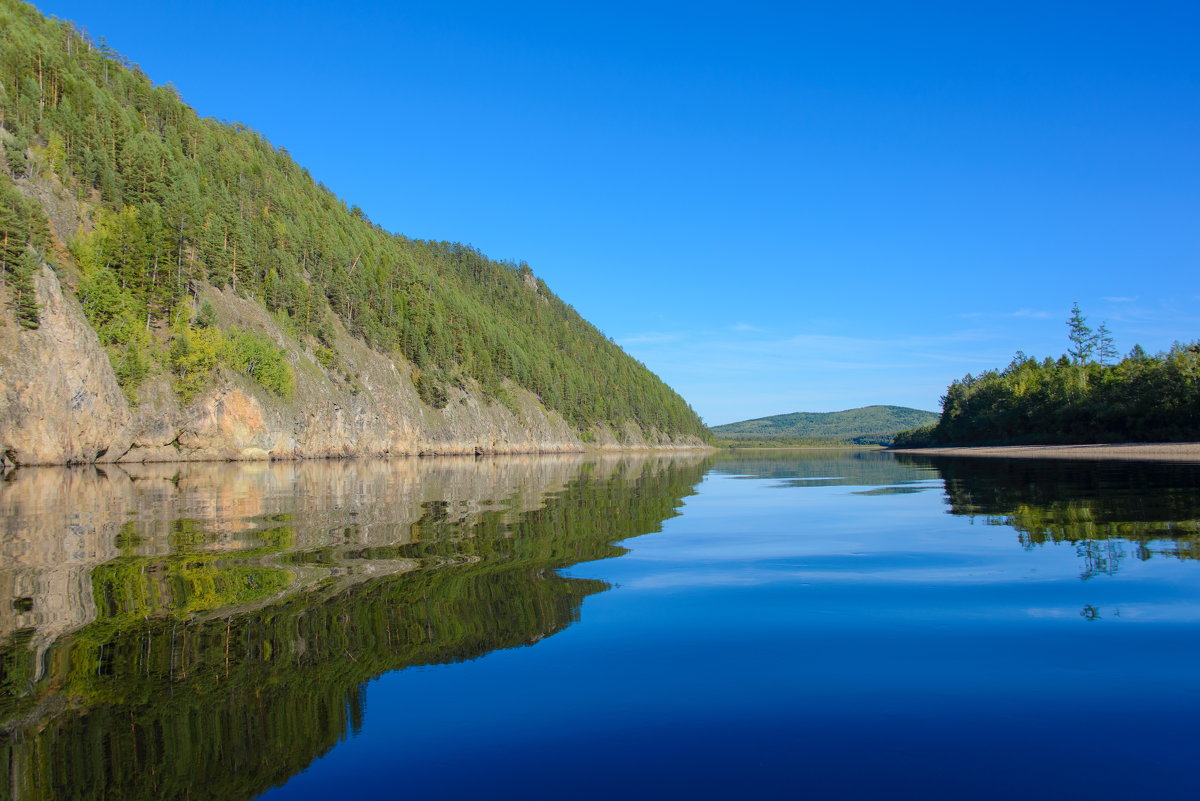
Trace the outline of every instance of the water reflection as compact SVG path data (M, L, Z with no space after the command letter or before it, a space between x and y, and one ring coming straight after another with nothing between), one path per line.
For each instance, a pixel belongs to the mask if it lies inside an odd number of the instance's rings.
M899 461L891 453L875 450L810 449L812 450L740 451L723 454L715 460L712 469L714 473L754 479L777 479L781 488L798 487L855 486L875 487L874 494L888 494L879 490L892 486L899 487L938 480L939 475L935 467L917 460ZM909 487L902 492L920 491L924 487Z
M132 468L19 470L0 486L5 529L0 584L0 792L14 799L139 798L248 799L291 776L361 723L363 682L388 670L474 658L489 651L537 642L575 621L582 598L607 588L601 581L563 578L556 569L619 554L615 541L658 530L702 476L702 456L603 458L564 457L136 467Z
M1200 464L1137 462L1090 462L949 458L895 454L899 464L914 468L935 468L943 478L950 513L1016 529L1019 543L1027 549L1050 544L1073 545L1082 563L1081 578L1115 574L1123 561L1131 557L1145 562L1157 555L1181 559L1200 559Z
M1192 625L1198 608L1177 560L1200 556L1200 466L933 459L874 452L808 451L704 457L559 457L20 470L0 484L6 538L0 543L0 799L177 798L248 799L290 779L364 723L365 682L399 668L450 663L540 641L576 621L583 599L619 581L623 588L593 606L608 612L504 674L481 669L472 680L418 681L439 671L410 671L394 684L391 715L409 721L404 747L370 779L386 785L395 769L435 787L461 778L428 767L428 753L493 761L478 782L518 765L542 775L561 764L563 787L599 765L643 758L674 789L704 747L704 765L728 766L734 789L777 748L776 781L792 788L796 753L820 753L807 767L860 765L863 739L882 720L913 721L941 703L956 713L970 704L944 704L949 687L971 703L998 686L1020 699L1025 676L1051 682L1063 696L1095 666L1126 665L1110 675L1123 687L1152 685L1128 679L1167 665L1120 641L1107 650L1089 636L1113 636L1115 619ZM558 569L624 552L614 541L660 530L708 470L704 493L662 537L642 538L632 557L576 570L600 579L565 578ZM1112 574L1131 558L1157 561L1116 581L1078 582L1074 552L1084 579ZM862 719L837 747L821 743L848 710ZM873 740L879 760L911 730ZM663 743L681 744L671 770L658 765ZM928 737L932 754L972 739ZM592 628L598 638L590 650L565 653ZM991 727L967 719L962 730L985 738ZM888 770L925 765L900 753ZM526 740L497 745L525 721ZM739 734L714 746L703 737L732 730ZM444 688L417 699L411 686ZM838 788L854 768L832 770ZM697 778L690 793L716 792ZM989 759L985 748L955 757ZM437 718L455 700L460 714ZM330 774L335 785L361 777Z
M714 473L752 479L776 479L780 488L829 487L863 487L851 493L863 497L900 495L944 489L950 513L1014 529L1021 547L1029 549L1048 544L1072 545L1081 562L1081 578L1115 574L1128 557L1145 561L1157 555L1181 559L1200 559L1200 464L1136 461L1082 461L936 457L877 451L802 451L797 450L718 457L712 468Z

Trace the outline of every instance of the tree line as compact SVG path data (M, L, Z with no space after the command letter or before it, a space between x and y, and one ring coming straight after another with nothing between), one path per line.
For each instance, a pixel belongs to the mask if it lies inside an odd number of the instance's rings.
M1200 342L1176 343L1169 350L1152 355L1137 345L1124 358L1117 358L1106 323L1092 332L1076 303L1067 322L1070 349L1059 358L1033 359L1020 351L1005 368L967 376L951 383L942 399L941 418L931 426L897 434L894 447L923 447L940 445L1023 444L1177 441L1200 439Z

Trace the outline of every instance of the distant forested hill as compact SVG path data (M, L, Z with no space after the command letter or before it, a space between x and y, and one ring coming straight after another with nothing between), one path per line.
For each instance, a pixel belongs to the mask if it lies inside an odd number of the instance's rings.
M761 440L765 444L777 444L787 441L826 441L860 445L889 444L897 432L930 424L938 420L936 413L904 407L878 405L827 413L796 412L715 426L709 430L719 439L742 443Z
M43 265L53 265L65 289L79 301L131 405L162 393L141 392L155 380L170 387L184 406L199 401L226 377L245 376L276 397L289 398L298 381L346 388L350 397L372 389L351 362L344 335L393 360L429 411L460 401L463 408L509 408L514 420L529 420L521 405L531 392L535 403L562 416L584 442L599 434L641 431L650 439L705 436L706 428L684 400L556 296L524 263L500 262L462 244L413 239L386 231L320 184L285 151L242 124L198 117L169 84L156 86L136 65L66 22L47 18L25 2L0 0L0 299L8 322L31 332L45 321L46 298L37 293ZM272 315L278 328L243 331L218 302L207 309L205 297L253 301Z

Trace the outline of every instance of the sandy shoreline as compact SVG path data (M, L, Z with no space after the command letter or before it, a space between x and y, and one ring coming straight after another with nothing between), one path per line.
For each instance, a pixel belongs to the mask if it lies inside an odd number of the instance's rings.
M908 449L895 449L891 452L924 455L1005 458L1104 460L1175 461L1200 462L1200 442L1182 443L1132 443L1110 444L959 447Z

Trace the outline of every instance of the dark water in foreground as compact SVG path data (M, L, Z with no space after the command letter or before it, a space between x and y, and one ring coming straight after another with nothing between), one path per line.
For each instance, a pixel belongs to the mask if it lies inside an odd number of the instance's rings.
M1200 796L1196 755L1200 746L1200 465L937 460L873 453L783 452L756 457L571 457L21 470L0 484L0 798L22 799L661 798L781 797L1190 799Z

